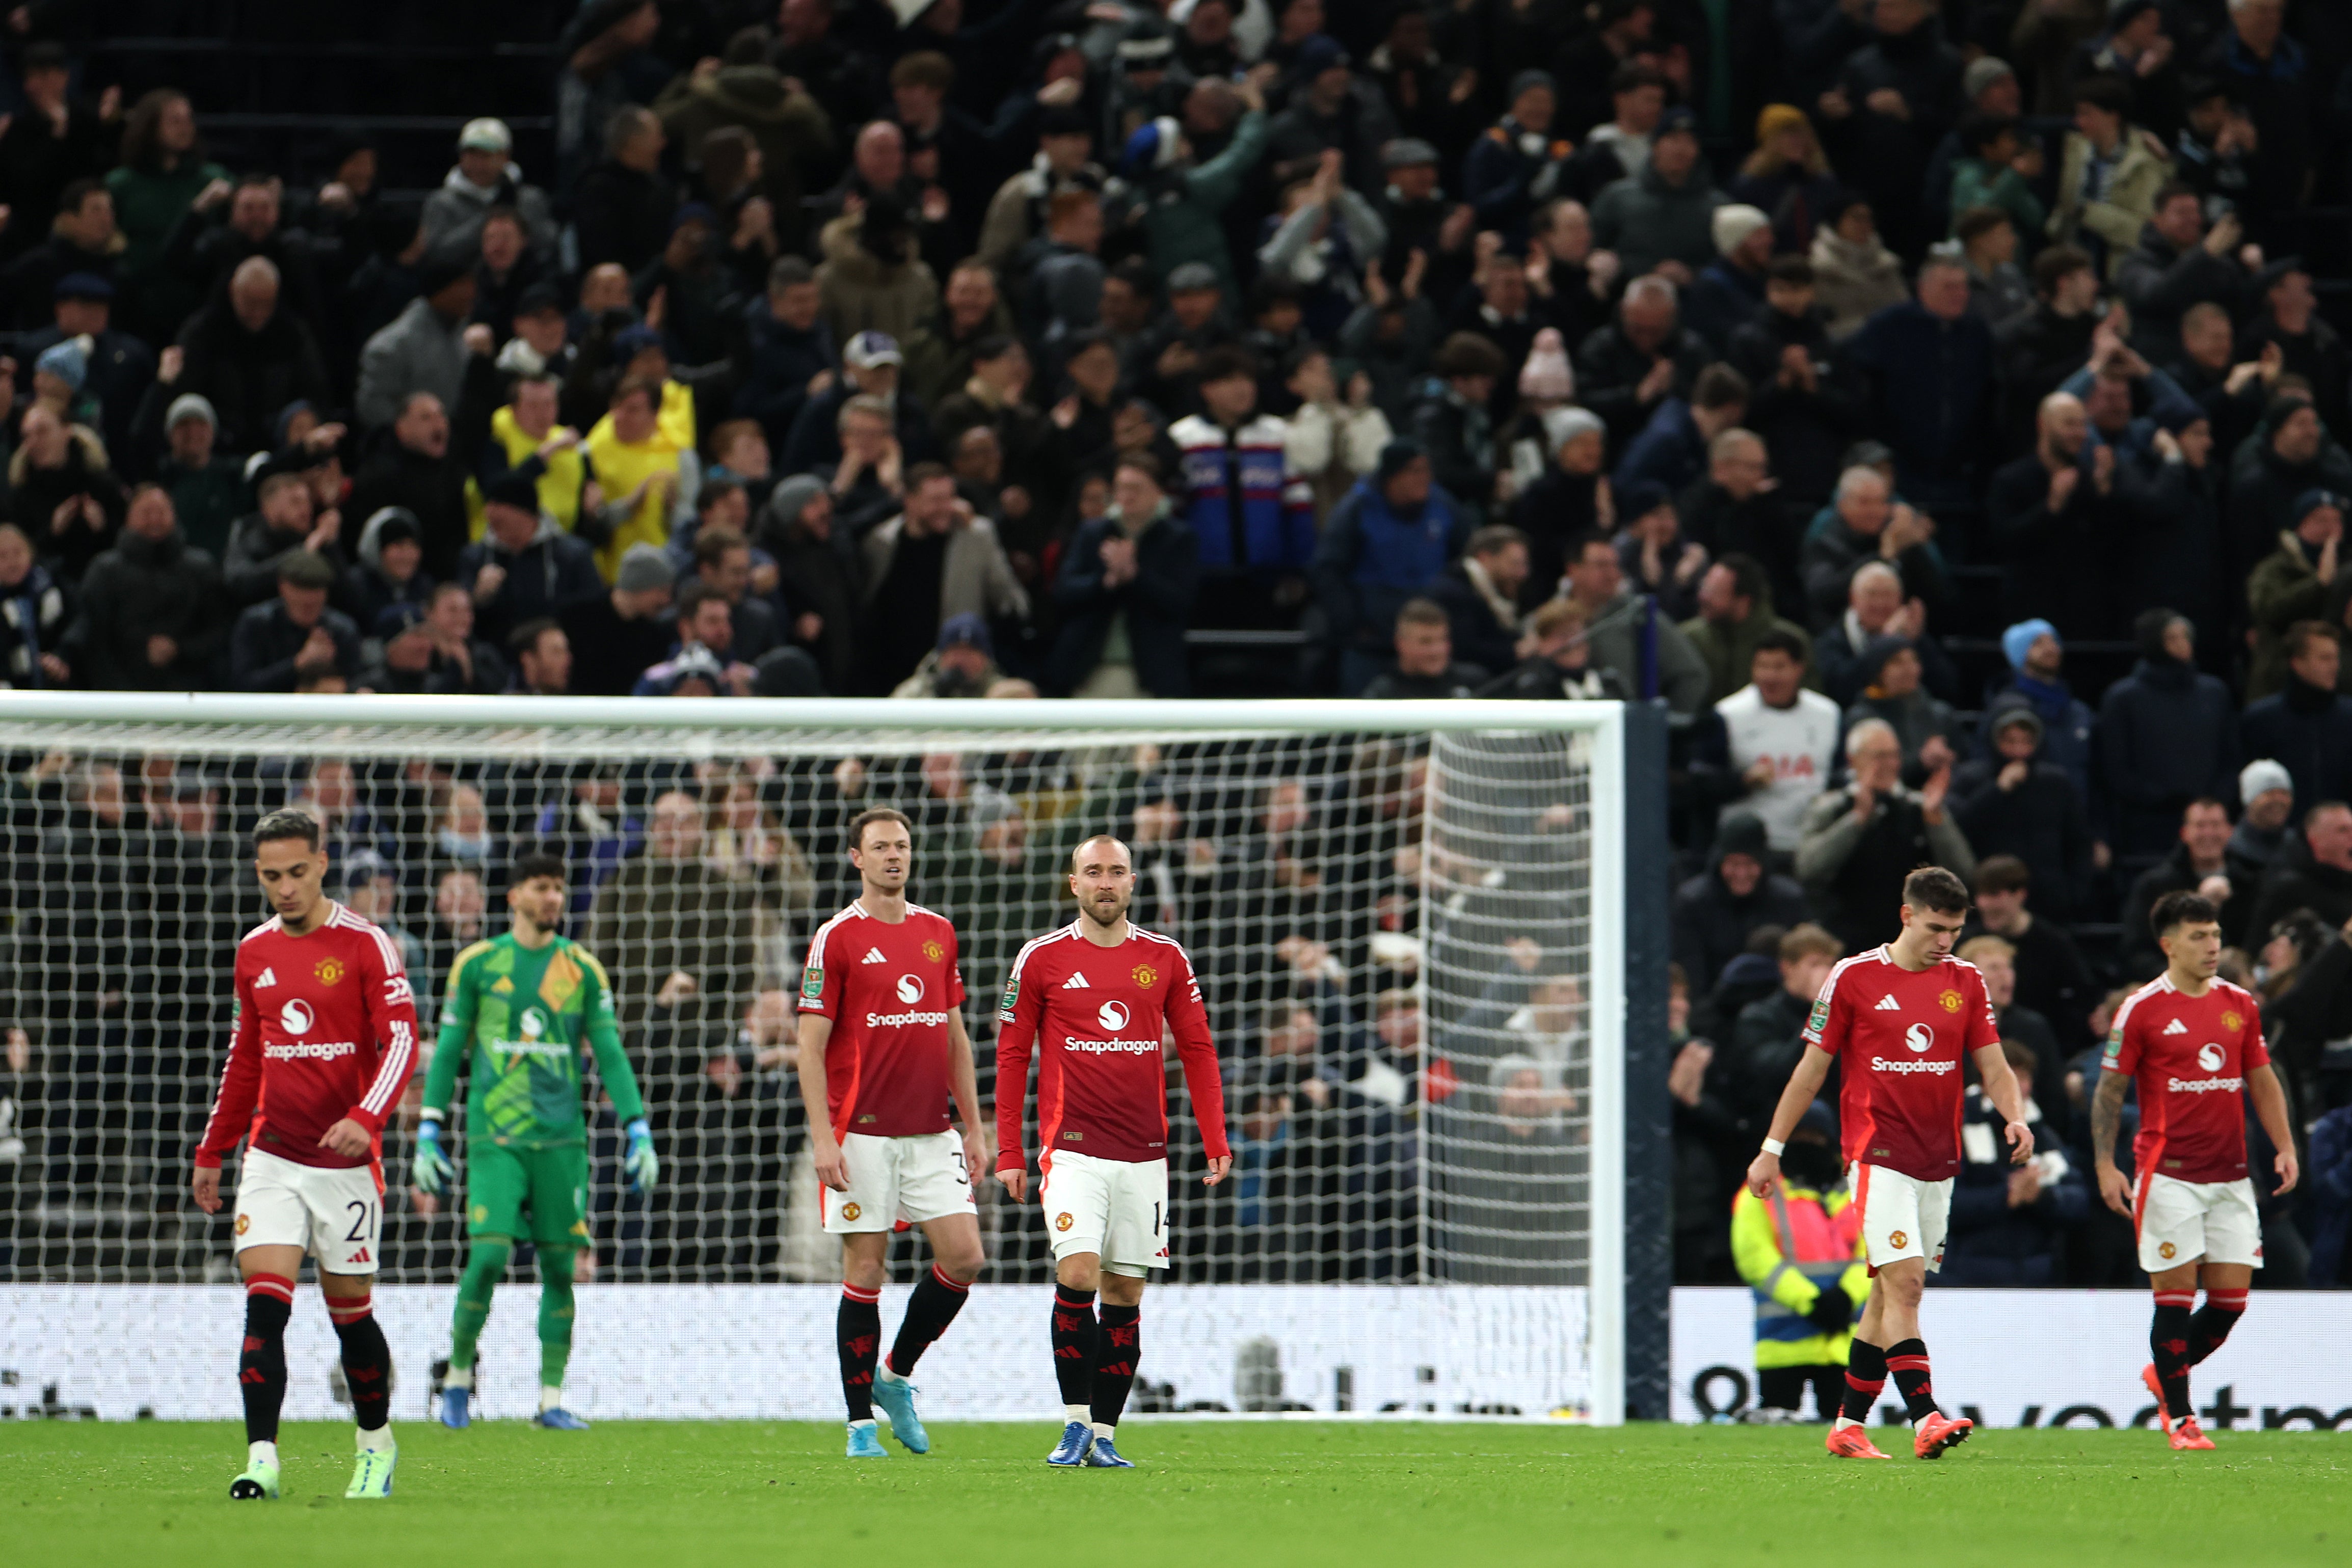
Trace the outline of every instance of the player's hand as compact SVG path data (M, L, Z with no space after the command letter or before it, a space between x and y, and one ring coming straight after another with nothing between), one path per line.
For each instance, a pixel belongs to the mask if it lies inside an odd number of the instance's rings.
M847 1193L850 1189L847 1178L845 1157L839 1145L829 1140L815 1147L814 1157L815 1174L821 1185L837 1192Z
M1233 1163L1233 1156L1229 1155L1212 1157L1208 1162L1208 1172L1202 1178L1202 1185L1209 1186L1219 1185L1230 1172Z
M2274 1167L2280 1178L2280 1183L2275 1191L2282 1196L2294 1189L2299 1180L2299 1163L2293 1148L2279 1150L2274 1161Z
M2006 1125L2006 1136L2011 1146L2011 1165L2023 1165L2033 1155L2034 1137L2030 1126L2022 1121L2012 1121Z
M1027 1174L1024 1166L997 1170L996 1178L1006 1189L1013 1201L1017 1205L1026 1202Z
M985 1137L977 1128L966 1128L961 1134L961 1144L967 1172L985 1170L988 1155Z
M2132 1211L2130 1183L2116 1166L2110 1162L2101 1162L2096 1168L2097 1184L2102 1199L2112 1211L2128 1218Z
M191 1183L192 1197L197 1207L207 1215L217 1213L221 1207L220 1186L220 1169L214 1167L195 1167Z
M369 1155L373 1147L373 1137L364 1126L353 1119L347 1117L333 1124L319 1140L320 1146L348 1158L357 1158Z
M440 1122L428 1117L420 1123L411 1163L412 1183L419 1191L437 1198L446 1192L453 1167L440 1144Z
M625 1130L627 1142L622 1163L631 1190L642 1193L652 1191L658 1180L659 1166L646 1119L641 1116L627 1124Z
M1834 1283L1822 1288L1806 1316L1821 1333L1831 1334L1844 1333L1851 1327L1853 1321L1853 1302L1843 1286Z
M1748 1190L1759 1199L1771 1197L1780 1179L1780 1156L1760 1150L1749 1166L1746 1180Z

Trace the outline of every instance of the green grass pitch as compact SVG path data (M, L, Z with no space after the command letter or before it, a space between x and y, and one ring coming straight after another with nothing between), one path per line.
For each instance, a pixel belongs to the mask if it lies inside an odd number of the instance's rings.
M1907 1560L1936 1564L2231 1563L2340 1564L2352 1559L2352 1435L2278 1433L2221 1434L2216 1453L2175 1456L2148 1432L1991 1431L1937 1462L1833 1462L1820 1452L1821 1429L1634 1427L1620 1430L1412 1423L1139 1423L1122 1434L1136 1471L1051 1472L1041 1462L1055 1434L1050 1426L939 1424L931 1457L848 1463L833 1425L601 1423L588 1434L553 1434L499 1421L458 1433L405 1422L395 1496L386 1504L345 1503L352 1443L348 1427L289 1426L281 1443L287 1495L273 1504L230 1504L225 1492L244 1455L235 1426L150 1423L0 1425L0 1542L14 1563L617 1563L665 1568L720 1562L1202 1564L1801 1563Z

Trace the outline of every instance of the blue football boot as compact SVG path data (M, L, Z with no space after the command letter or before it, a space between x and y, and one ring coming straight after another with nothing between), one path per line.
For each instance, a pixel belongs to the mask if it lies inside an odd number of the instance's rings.
M465 1429L470 1426L469 1387L445 1387L441 1394L440 1423L452 1429Z
M902 1379L885 1378L877 1375L871 1387L872 1402L882 1409L897 1439L910 1452L919 1455L927 1454L929 1448L928 1435L915 1406L916 1385Z
M887 1451L881 1445L875 1426L869 1423L853 1423L848 1426L845 1457L854 1459L888 1458Z
M1126 1459L1118 1453L1111 1434L1096 1434L1084 1463L1088 1468L1135 1468L1132 1462Z
M1056 1447L1047 1458L1047 1464L1058 1468L1078 1468L1085 1464L1096 1440L1090 1425L1081 1421L1072 1421L1066 1426Z

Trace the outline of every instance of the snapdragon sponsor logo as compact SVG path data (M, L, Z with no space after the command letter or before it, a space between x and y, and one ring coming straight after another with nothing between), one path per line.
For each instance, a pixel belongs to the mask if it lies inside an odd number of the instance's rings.
M865 1015L866 1025L870 1028L925 1025L944 1026L949 1015L943 1010L907 1010L894 1013L880 1013L869 1012Z
M540 1057L562 1059L572 1055L573 1048L566 1042L534 1039L498 1041L492 1049L500 1054L518 1057Z
M1074 1052L1091 1054L1158 1054L1161 1050L1161 1041L1155 1040L1128 1040L1117 1039L1095 1040L1072 1038L1066 1040L1066 1049Z
M1893 1059L1874 1057L1871 1059L1871 1066L1876 1071L1895 1074L1912 1074L1924 1073L1935 1075L1948 1074L1957 1071L1958 1064L1955 1061Z
M2176 1077L2167 1079L2167 1090L2171 1092L2195 1094L2216 1092L2234 1092L2242 1089L2244 1081L2242 1077L2220 1077L2200 1080L2185 1080Z
M291 1040L264 1044L263 1052L266 1059L286 1061L307 1060L330 1061L355 1054L357 1048L356 1041L322 1041Z

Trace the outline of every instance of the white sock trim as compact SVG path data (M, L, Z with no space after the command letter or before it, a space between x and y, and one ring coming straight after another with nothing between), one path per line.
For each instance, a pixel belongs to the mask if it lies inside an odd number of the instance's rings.
M1089 1405L1066 1404L1065 1408L1066 1424L1074 1423L1084 1425L1091 1425L1091 1410Z
M1864 1424L1861 1421L1844 1416L1841 1414L1835 1420L1834 1429L1839 1430L1862 1427Z
M1115 1434L1116 1423L1096 1421L1091 1423L1093 1432L1097 1438L1114 1437Z
M870 1417L857 1420L852 1420L847 1423L848 1427L854 1429L858 1427L872 1428L876 1427L877 1422L876 1418Z
M453 1364L446 1372L443 1378L444 1390L452 1389L471 1390L473 1367L457 1367Z
M388 1421L385 1426L373 1430L356 1429L356 1448L358 1452L385 1452L393 1450L395 1446Z
M542 1413L561 1407L562 1404L562 1388L561 1385L542 1385L540 1391L539 1409Z
M248 1466L266 1464L275 1466L279 1463L276 1440L258 1440L248 1443Z
M902 1385L909 1380L903 1375L897 1373L890 1367L887 1355L878 1359L876 1376L877 1381Z

